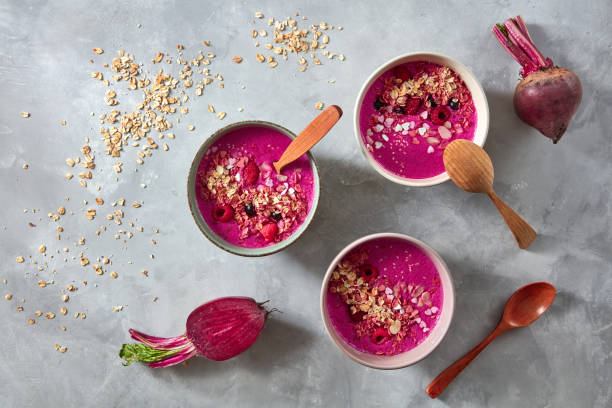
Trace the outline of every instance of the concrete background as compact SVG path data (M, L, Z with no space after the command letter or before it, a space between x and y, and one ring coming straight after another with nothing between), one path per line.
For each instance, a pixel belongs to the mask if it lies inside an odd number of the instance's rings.
M367 407L371 406L604 407L612 404L612 306L610 198L612 173L609 122L612 112L611 39L607 27L612 8L609 1L492 1L433 5L427 1L346 2L216 2L4 1L0 1L0 141L0 196L0 280L1 289L0 398L2 407L163 406ZM449 183L430 188L412 189L390 183L369 168L354 139L352 121L353 102L363 81L377 66L398 54L425 49L448 54L464 62L482 82L490 103L491 125L487 147L496 168L495 190L536 228L540 235L528 251L519 251L502 219L486 197L467 194ZM246 119L271 120L299 132L315 115L316 101L343 106L345 117L314 150L322 176L322 197L315 222L295 246L267 258L247 259L225 253L208 242L192 221L185 194L186 176L193 155L206 136L226 123ZM410 234L432 245L450 265L456 283L457 309L449 334L429 358L410 368L387 372L365 368L347 359L325 335L318 306L321 279L330 261L349 241L381 230ZM123 155L124 169L117 183L100 139L97 115L109 111L103 100L105 88L88 75L124 48L148 69L158 69L149 62L158 51L176 52L176 44L185 45L185 56L196 56L203 40L211 40L216 58L211 69L224 75L225 89L207 88L203 96L189 100L190 113L175 128L169 152L156 152L137 173L133 148ZM266 301L284 312L274 315L253 347L238 358L219 363L194 358L189 365L157 370L138 364L125 368L116 354L130 326L161 337L181 334L187 314L201 302L223 295L245 295ZM491 25L522 12L538 47L558 64L573 69L583 81L583 102L563 140L556 146L517 119L510 106L519 68L490 33ZM298 11L312 21L344 26L344 31L331 31L329 50L346 55L344 62L326 60L300 74L294 56L273 70L253 60L257 51L250 36L255 11L281 19ZM499 337L435 402L429 399L423 389L444 368L475 345L495 326L507 297L519 286L538 279L552 282L559 293L549 312L532 326ZM98 164L87 190L64 178L66 156L75 157L88 136ZM115 229L104 217L118 198L145 201L141 210L125 207L126 218L145 228L126 243L112 239ZM120 277L99 276L70 258L82 251L91 259L113 255L112 268ZM59 315L61 290L70 282L80 287L67 304L68 316ZM97 195L107 200L94 222L82 217ZM38 318L32 327L25 322L38 310L57 313L55 320ZM56 223L45 216L64 204L70 213ZM207 103L229 113L222 122L206 111ZM126 86L115 86L120 102L128 101ZM31 259L48 262L48 268L38 272ZM64 226L61 242L54 239L57 224ZM98 237L93 232L103 223L110 229ZM55 251L69 247L68 263ZM54 285L38 288L39 279L56 281ZM74 320L73 312L86 312L87 320ZM54 350L55 342L69 349L64 355ZM239 66L230 61L236 54L246 58ZM40 244L47 244L47 258L37 252ZM87 238L85 247L74 246L80 236ZM105 49L103 56L92 54L93 46ZM126 305L121 313L111 311L115 305ZM134 105L126 102L117 107L129 110ZM19 255L26 257L24 264L14 262Z

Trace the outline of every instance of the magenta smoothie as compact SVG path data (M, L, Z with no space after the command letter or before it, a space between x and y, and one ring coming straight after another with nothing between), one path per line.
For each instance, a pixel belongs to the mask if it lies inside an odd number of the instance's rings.
M204 220L217 235L232 244L247 248L258 248L272 245L289 237L301 226L312 206L314 194L314 174L307 154L282 169L282 174L277 175L271 163L278 160L292 139L277 130L261 126L249 126L233 130L217 139L204 155L198 167L196 190L198 205Z
M339 263L330 278L326 300L328 315L333 326L342 339L359 351L371 354L384 355L394 355L410 350L424 341L438 322L443 304L443 291L438 271L431 260L421 249L409 242L396 238L381 238L363 243L349 252Z
M450 68L430 62L418 61L403 64L386 71L371 85L364 97L360 112L360 131L363 142L370 155L384 168L395 175L405 178L418 179L433 177L444 172L443 155L444 148L455 139L473 140L476 127L477 117L471 94L460 77Z

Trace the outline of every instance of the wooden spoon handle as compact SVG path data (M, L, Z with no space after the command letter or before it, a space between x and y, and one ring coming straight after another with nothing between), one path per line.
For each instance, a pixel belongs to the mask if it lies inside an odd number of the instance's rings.
M284 152L279 160L273 163L278 174L280 174L282 168L300 157L308 151L332 128L342 115L342 109L335 105L331 105L316 117L291 143Z
M451 365L441 373L427 386L426 391L431 398L435 398L439 396L456 376L493 340L500 334L506 330L499 326L488 335L483 341Z
M520 248L525 249L531 244L537 235L536 231L512 209L493 191L488 193L488 194L512 232Z

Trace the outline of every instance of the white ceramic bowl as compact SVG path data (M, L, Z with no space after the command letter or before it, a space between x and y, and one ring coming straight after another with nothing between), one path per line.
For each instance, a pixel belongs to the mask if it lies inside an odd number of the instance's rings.
M486 96L479 82L471 72L460 62L446 55L428 52L414 52L397 57L382 65L371 74L359 92L355 105L354 116L354 131L362 151L368 161L376 171L391 181L408 186L422 187L435 185L449 180L449 175L445 172L430 178L414 179L401 177L387 170L377 162L365 146L361 133L359 119L363 99L373 83L383 74L393 68L408 62L419 61L426 61L446 66L455 71L462 79L471 93L477 114L477 122L473 142L482 147L486 141L489 125L489 109Z
M361 364L378 369L398 369L414 364L428 356L439 344L447 333L453 317L455 304L455 295L452 277L445 262L431 247L419 240L406 235L394 233L378 233L363 237L351 243L340 252L331 263L324 277L321 291L320 304L323 322L327 332L332 340L347 356ZM400 354L390 356L369 354L357 350L343 340L337 332L330 320L327 309L327 298L329 281L336 266L352 249L365 242L382 238L392 238L404 240L421 249L433 262L439 274L443 292L443 304L438 322L424 341L412 349Z

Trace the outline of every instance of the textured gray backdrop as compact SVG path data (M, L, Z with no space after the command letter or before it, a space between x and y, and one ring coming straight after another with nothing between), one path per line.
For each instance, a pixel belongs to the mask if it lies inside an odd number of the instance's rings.
M612 402L612 305L610 199L612 171L609 120L612 115L611 39L607 27L612 7L609 1L491 1L433 6L429 1L344 2L127 1L1 1L0 6L0 82L2 89L0 120L0 197L0 271L2 339L0 343L0 398L2 407L161 406L300 406L605 407ZM483 83L491 108L491 127L486 148L495 162L497 193L533 224L540 235L528 251L520 251L488 198L462 192L450 183L423 189L404 188L383 179L368 166L355 141L352 125L353 102L364 79L381 63L399 54L419 50L443 52L463 61ZM202 236L190 216L185 195L186 175L193 154L201 142L221 125L244 119L273 120L297 132L315 116L314 104L319 100L344 107L345 117L314 150L322 176L322 194L317 218L299 242L282 253L259 259L245 259L222 252ZM347 359L328 339L321 322L318 302L322 276L333 256L349 242L368 233L390 231L410 234L434 246L448 263L456 280L457 312L447 337L429 358L411 368L387 372L365 368ZM210 39L217 57L212 68L225 77L225 89L209 88L201 98L192 98L188 116L173 129L177 137L167 153L158 152L135 174L134 151L125 154L120 183L114 183L109 161L102 153L97 114L108 110L103 101L104 87L88 75L122 48L147 65L158 51L172 51L181 43L189 56L202 48L200 41ZM223 295L246 295L265 301L285 312L273 316L255 345L240 357L220 363L195 358L188 365L154 371L138 364L123 368L116 352L132 326L157 335L180 335L188 312L203 301ZM539 48L559 65L574 69L583 81L584 101L563 140L556 146L519 121L510 109L519 67L499 46L490 31L492 24L522 12ZM331 32L330 50L347 56L344 62L324 60L322 65L300 74L294 57L272 70L254 61L251 20L255 10L281 19L298 11L312 21L344 26L344 30ZM495 326L507 297L520 285L543 279L555 284L559 293L549 312L531 327L505 334L493 343L436 401L430 401L423 389L440 371L482 339ZM110 209L108 203L122 197L146 202L138 212L128 207L126 217L146 229L124 244L108 232L97 238L93 233ZM77 155L86 136L97 153L96 184L103 186L100 193L63 179L65 157ZM91 259L111 255L120 278L100 277L71 259L66 263L54 252L66 245L74 256L84 249ZM17 264L14 257L34 255L44 242L52 270L38 273L32 263ZM76 213L57 222L66 229L59 244L53 237L56 225L45 216L59 207L68 194L67 209ZM61 289L72 282L81 286L68 303L68 316L59 315ZM98 194L108 200L92 223L81 215ZM38 319L32 327L25 322L37 310L57 313L55 320ZM221 122L206 111L209 102L229 115ZM55 284L39 289L37 280L55 279ZM240 66L230 63L235 54L246 58ZM71 314L85 311L88 319L76 321ZM69 347L65 355L54 350L54 343ZM85 247L74 246L80 235L87 238ZM93 55L92 47L104 48L104 56ZM111 311L115 305L126 305L121 313ZM30 119L21 118L20 111L31 111ZM117 86L120 101L127 92ZM22 213L34 207L40 213ZM148 268L149 279L139 272Z

